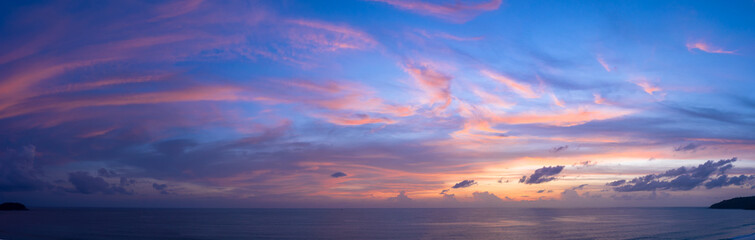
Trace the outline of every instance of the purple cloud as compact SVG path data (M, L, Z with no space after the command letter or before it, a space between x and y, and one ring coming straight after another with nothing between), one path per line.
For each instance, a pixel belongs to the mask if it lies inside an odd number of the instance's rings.
M460 182L455 184L455 185L451 187L455 189L458 188L465 188L470 187L477 184L474 180L464 180Z
M525 176L522 177L519 182L529 184L538 184L556 180L556 178L551 176L559 174L563 170L565 166L552 166L548 167L543 167L537 170L532 174L529 177Z

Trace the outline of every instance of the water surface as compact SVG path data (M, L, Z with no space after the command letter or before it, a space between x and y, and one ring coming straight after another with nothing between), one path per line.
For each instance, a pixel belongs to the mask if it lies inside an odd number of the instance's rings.
M0 239L195 239L723 239L755 233L755 211L737 210L718 210L703 208L606 208L584 209L517 209L495 208L463 209L159 209L39 208L24 212L0 212Z

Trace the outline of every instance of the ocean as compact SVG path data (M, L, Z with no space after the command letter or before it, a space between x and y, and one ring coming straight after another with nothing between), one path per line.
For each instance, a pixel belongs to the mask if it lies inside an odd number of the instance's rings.
M484 208L428 209L113 209L91 208L36 208L29 211L16 212L10 211L0 212L0 239L8 240L39 239L273 239L705 239L752 238L755 231L755 211L739 210L719 210L703 208L603 208L557 209L535 208L529 209Z

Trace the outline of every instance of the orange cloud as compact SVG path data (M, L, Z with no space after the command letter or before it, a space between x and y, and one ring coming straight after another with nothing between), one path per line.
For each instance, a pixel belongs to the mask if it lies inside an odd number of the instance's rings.
M597 120L601 120L613 118L625 115L631 112L627 110L613 109L594 110L578 109L579 110L570 109L564 111L552 113L551 112L541 113L525 113L513 115L496 116L492 118L494 122L512 124L544 124L558 126L571 126L583 124L590 121Z
M646 81L640 81L642 82L638 82L635 84L641 87L642 87L645 92L651 95L654 95L654 92L658 92L663 90L662 89Z
M512 89L516 92L523 97L528 98L537 98L540 96L534 92L530 86L526 84L520 83L508 77L486 70L481 70L482 74L499 82L502 83Z
M497 10L502 3L502 0L492 0L488 2L473 4L458 2L454 4L437 4L425 2L417 0L369 0L371 1L387 3L397 8L414 12L419 14L432 16L454 22L460 23L467 22L483 12Z
M721 48L712 46L704 42L691 42L686 44L688 51L692 51L692 49L698 49L698 50L710 53L731 54L735 54L735 51L730 51L724 50Z
M594 103L597 104L604 104L605 102L605 100L600 94L596 93L595 93L593 94L594 98Z

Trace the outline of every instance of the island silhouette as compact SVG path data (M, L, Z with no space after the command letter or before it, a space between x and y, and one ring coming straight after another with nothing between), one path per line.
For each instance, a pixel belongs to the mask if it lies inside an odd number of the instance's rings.
M755 210L755 196L748 197L739 197L726 200L716 203L710 206L710 208L715 209L736 209Z
M8 202L0 204L0 210L4 211L21 210L29 210L23 204L14 202Z

